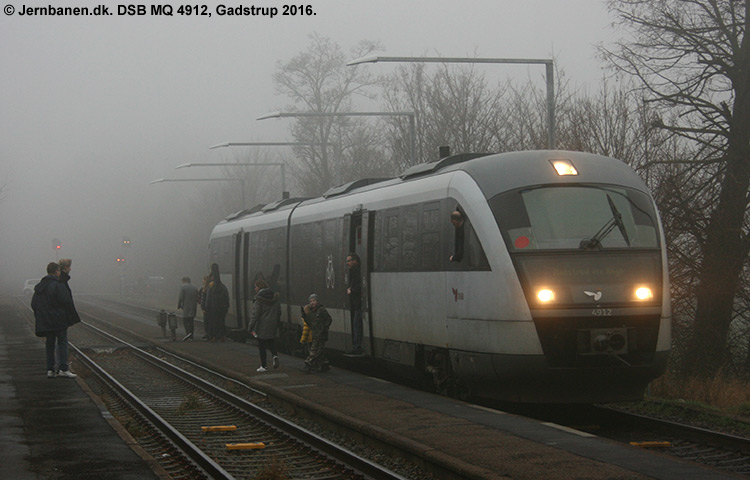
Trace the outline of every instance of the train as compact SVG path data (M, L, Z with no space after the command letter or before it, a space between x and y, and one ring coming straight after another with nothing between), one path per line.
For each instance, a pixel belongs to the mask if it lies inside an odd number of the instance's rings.
M280 295L283 307L279 343L290 352L299 346L300 309L314 292L333 317L326 349L333 357L352 349L345 260L350 251L360 255L363 288L364 358L350 361L363 361L427 381L440 393L525 403L602 403L642 399L648 383L665 372L671 345L671 305L664 232L654 200L641 178L623 161L595 154L557 150L543 150L488 154L456 154L411 167L395 178L362 179L334 187L317 198L289 198L232 214L215 226L209 238L209 263L217 263L233 300L226 325L240 329L246 326L253 302L255 278L264 278ZM460 234L450 220L453 211L460 211L466 218ZM451 262L458 241L463 242L463 259Z

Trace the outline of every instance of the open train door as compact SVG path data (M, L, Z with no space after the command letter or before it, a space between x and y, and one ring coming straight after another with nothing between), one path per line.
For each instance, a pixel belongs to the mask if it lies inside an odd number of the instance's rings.
M242 292L243 283L241 273L242 257L243 231L241 228L238 233L233 234L233 247L234 245L232 272L232 284L228 286L229 291L234 308L230 308L230 312L227 316L227 320L226 327L231 329L235 327L240 330L243 326L244 310L244 302Z
M360 268L362 279L362 304L363 338L362 344L363 354L372 355L374 350L374 340L371 310L370 287L370 272L372 271L374 219L374 213L364 209L360 209L345 217L345 227L348 223L349 250L345 253L354 252L360 257L361 263ZM351 336L346 347L351 350ZM348 283L348 270L347 272L347 285ZM349 308L348 299L347 300L347 308ZM349 331L351 332L351 325Z
M245 342L247 337L246 325L247 313L246 301L247 275L247 264L248 242L249 234L242 229L232 236L233 248L233 259L230 280L227 285L230 296L230 308L227 315L225 324L227 331L227 336L234 341L239 342Z

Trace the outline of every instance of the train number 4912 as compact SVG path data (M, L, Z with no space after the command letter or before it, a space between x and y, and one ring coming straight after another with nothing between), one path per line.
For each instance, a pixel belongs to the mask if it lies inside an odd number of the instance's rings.
M606 308L598 308L592 310L592 315L595 316L611 316L612 314L612 309Z

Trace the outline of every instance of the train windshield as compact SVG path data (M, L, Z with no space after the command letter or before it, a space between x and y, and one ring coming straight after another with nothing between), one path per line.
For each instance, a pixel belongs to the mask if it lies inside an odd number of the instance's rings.
M658 248L658 242L656 214L649 197L641 192L626 188L607 185L568 185L562 186L543 186L516 190L500 194L488 201L510 251L551 250L569 249L588 250L643 248Z

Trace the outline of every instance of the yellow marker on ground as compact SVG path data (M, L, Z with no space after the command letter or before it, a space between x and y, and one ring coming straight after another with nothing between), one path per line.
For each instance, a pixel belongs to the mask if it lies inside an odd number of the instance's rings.
M665 441L646 441L642 442L630 442L630 445L634 446L643 447L662 447L667 448L672 447L671 442Z
M234 431L238 428L234 425L229 425L225 426L202 426L201 429L204 432L228 431Z
M265 448L265 444L261 442L255 443L246 443L226 444L227 450L238 450L257 449L261 449Z

